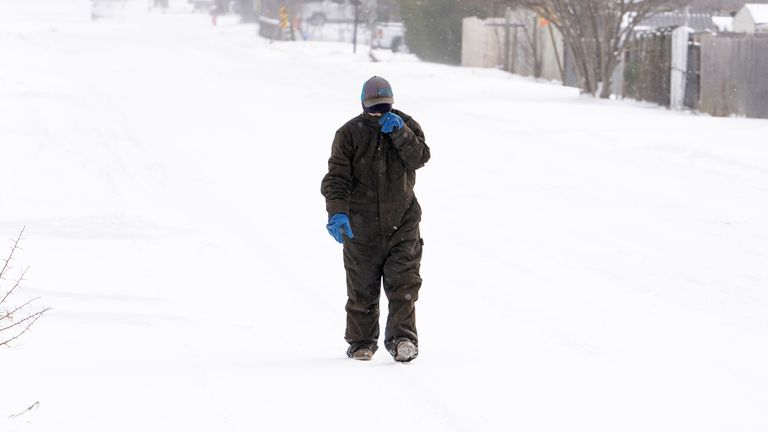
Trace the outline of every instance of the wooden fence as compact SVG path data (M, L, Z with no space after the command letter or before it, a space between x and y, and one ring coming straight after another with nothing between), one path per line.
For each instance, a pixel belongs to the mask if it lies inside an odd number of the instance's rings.
M704 34L695 36L700 45L700 62L701 60L699 110L717 116L735 115L759 118L768 118L768 34L758 35L730 34Z
M684 106L694 110L699 110L700 90L701 58L701 48L700 43L696 40L697 36L694 33L691 37L688 44L686 82L684 101Z
M670 93L672 37L670 31L657 31L659 32L639 33L634 35L632 40L628 44L624 54L624 76L622 92L623 96L638 100L651 102L666 106L670 105Z

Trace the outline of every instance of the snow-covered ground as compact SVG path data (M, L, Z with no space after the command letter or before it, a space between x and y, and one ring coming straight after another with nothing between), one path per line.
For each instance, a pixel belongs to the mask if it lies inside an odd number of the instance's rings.
M28 227L17 266L31 266L22 296L37 296L54 309L14 348L0 350L0 431L290 431L294 430L437 431L766 431L768 423L768 121L698 116L633 104L580 98L575 90L512 77L499 72L426 64L399 55L384 63L370 63L364 49L353 57L350 45L312 42L271 44L257 37L255 28L226 17L214 29L206 15L177 10L147 14L144 2L133 2L123 18L90 22L89 2L81 0L0 0L0 237L9 238ZM418 306L421 355L412 365L395 364L382 349L370 364L347 360L343 341L345 290L340 246L328 236L320 186L335 129L359 111L359 86L374 73L390 79L399 106L423 124L434 157L419 174L417 192L424 210L424 282ZM36 402L37 408L10 420Z

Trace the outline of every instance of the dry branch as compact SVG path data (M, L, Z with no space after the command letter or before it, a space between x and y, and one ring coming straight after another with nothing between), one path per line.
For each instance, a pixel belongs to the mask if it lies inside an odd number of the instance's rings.
M4 279L5 273L12 268L10 263L12 262L14 253L18 250L20 250L19 244L21 240L26 227L23 227L20 232L18 236L14 241L12 238L13 244L11 250L7 259L4 259L4 264L2 269L0 269L0 279ZM6 295L0 303L4 301L8 295Z
M0 305L1 305L6 302L6 301L13 293L19 286L22 281L24 280L24 276L25 276L28 269L28 268L24 270L19 278L17 278L13 286L8 290L4 296L0 301Z
M0 300L0 346L9 347L11 342L15 341L28 332L30 329L50 308L35 309L30 306L40 298L33 298L18 304L11 304L10 300L12 295L21 288L21 284L25 279L28 268L25 268L15 280L9 289L5 292ZM23 238L24 229L22 229L17 238L11 240L12 244L11 249L0 271L0 288L4 280L7 280L8 273L13 269L14 254L21 249L20 244ZM23 318L16 320L16 315L23 314Z
M13 415L10 415L9 418L11 419L19 417L29 412L30 412L39 407L40 403L41 402L37 401L29 407L24 410L23 411Z
M9 344L19 338L27 332L37 321L40 318L48 311L52 308L46 308L34 313L15 323L0 330L0 332L13 329L20 327L23 323L27 322L27 325L19 332L5 341L0 340L0 346L9 346Z

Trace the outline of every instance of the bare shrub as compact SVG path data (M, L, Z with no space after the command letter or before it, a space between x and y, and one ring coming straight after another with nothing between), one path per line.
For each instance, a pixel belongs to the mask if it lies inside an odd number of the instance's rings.
M21 250L20 244L23 239L24 228L22 229L17 238L11 240L12 244L9 254L6 259L0 259L1 266L0 271L0 346L8 347L26 333L50 308L37 306L38 297L25 300L16 300L28 268L25 268L18 272L16 277L11 277L11 273L15 270L14 263L14 255Z

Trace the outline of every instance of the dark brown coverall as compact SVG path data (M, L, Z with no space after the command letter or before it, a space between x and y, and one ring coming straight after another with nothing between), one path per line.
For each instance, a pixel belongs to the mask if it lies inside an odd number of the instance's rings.
M336 133L329 162L329 170L322 182L321 191L325 197L328 214L346 213L349 217L354 239L344 238L344 262L347 278L347 324L345 338L350 345L348 355L365 346L376 352L379 334L379 300L382 281L390 305L385 333L385 348L394 355L397 342L406 338L418 344L415 322L415 304L422 281L419 272L423 241L419 232L421 209L413 191L417 170L429 160L430 152L419 124L409 116L398 110L391 110L403 119L405 126L389 134L382 133L377 117L364 113L346 123Z

